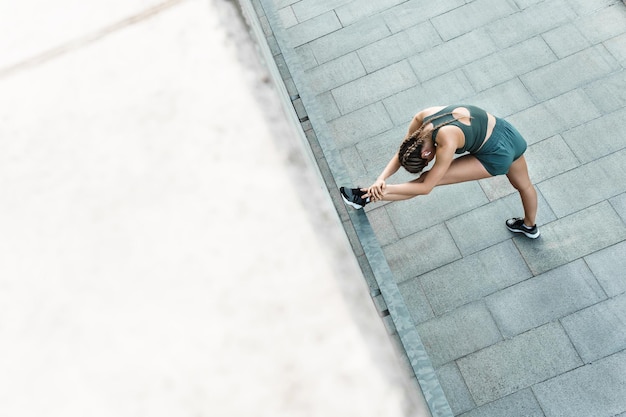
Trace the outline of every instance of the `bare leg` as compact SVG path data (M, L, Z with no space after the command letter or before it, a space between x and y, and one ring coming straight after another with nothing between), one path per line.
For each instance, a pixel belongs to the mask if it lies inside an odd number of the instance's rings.
M464 156L457 158L453 161L443 177L436 186L446 185L481 179L491 177L489 173L480 162L473 155L464 155ZM383 196L383 201L394 201L405 200L411 198L410 196L388 193ZM423 182L429 172L425 172L417 179L411 182Z
M524 225L531 227L535 225L536 214L537 210L537 194L535 189L530 180L526 162L523 155L515 161L514 161L509 170L507 177L514 188L517 189L520 195L525 214L524 221Z
M492 175L487 171L479 160L474 156L468 154L453 160L450 166L443 177L437 185L446 185L459 183L491 177Z

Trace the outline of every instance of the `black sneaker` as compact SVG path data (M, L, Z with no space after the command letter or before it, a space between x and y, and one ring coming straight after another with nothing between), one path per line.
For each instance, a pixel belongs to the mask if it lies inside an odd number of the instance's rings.
M529 227L524 224L524 218L513 218L506 221L506 227L512 232L518 233L522 233L529 238L534 239L540 236L540 233L536 225Z
M359 188L352 188L340 187L340 192L343 199L346 204L351 206L356 209L360 209L364 207L369 202L369 198L363 199L362 196L366 193Z

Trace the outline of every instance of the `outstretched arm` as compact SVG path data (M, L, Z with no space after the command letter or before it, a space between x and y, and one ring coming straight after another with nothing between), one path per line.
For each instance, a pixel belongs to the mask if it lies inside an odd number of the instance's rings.
M388 178L397 172L401 166L397 152L392 158L373 184L366 189L367 193L366 195L374 201L377 201L383 199L383 194L386 187L386 179ZM425 115L433 109L428 108L419 112L414 116L409 125L406 137L411 135L422 126Z
M385 180L397 172L401 165L397 153L391 158L391 159L385 168L376 180L371 186L366 189L367 193L366 195L374 201L382 199L386 184Z
M438 144L436 151L435 163L430 171L428 171L428 175L423 176L407 183L391 185L386 186L380 199L386 201L395 201L407 199L420 195L424 195L429 194L432 190L441 180L447 171L454 158L454 154L457 147L457 138L453 135L447 135L441 130L438 139Z

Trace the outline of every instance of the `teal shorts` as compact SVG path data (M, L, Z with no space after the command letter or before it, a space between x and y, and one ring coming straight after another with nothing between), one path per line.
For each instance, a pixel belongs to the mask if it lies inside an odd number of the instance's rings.
M500 118L496 118L496 124L492 133L488 140L477 152L473 154L482 164L489 173L493 176L507 174L512 163L520 157L524 153L527 148L527 144L522 136L510 123L505 120Z

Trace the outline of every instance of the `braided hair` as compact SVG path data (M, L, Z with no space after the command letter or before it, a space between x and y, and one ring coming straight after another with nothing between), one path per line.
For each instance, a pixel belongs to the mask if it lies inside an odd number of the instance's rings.
M428 160L421 157L422 146L424 142L432 132L457 120L456 118L439 124L439 125L434 126L432 130L426 130L425 126L437 119L453 114L452 112L448 113L442 114L433 119L423 122L421 126L415 131L404 139L400 146L398 153L398 158L402 167L406 169L409 173L417 174L421 173L428 164Z

